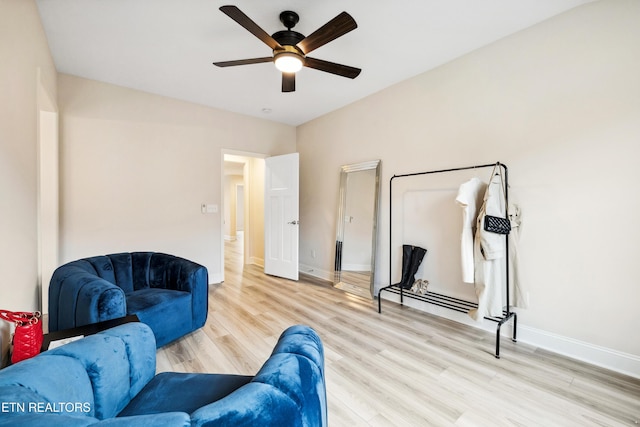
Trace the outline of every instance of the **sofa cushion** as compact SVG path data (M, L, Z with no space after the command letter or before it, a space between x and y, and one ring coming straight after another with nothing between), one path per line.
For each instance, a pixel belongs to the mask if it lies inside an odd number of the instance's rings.
M156 255L152 252L135 252L131 254L131 258L130 263L132 271L132 280L133 290L136 291L149 288L150 267L151 259Z
M155 376L156 370L156 345L153 331L145 324L137 322L132 322L97 333L100 335L106 335L115 337L123 341L125 346L130 368L130 398L132 398Z
M126 347L124 341L119 338L102 334L96 334L49 351L50 355L60 355L75 359L85 368L85 378L88 374L93 393L93 397L95 405L95 417L99 419L111 418L121 411L130 401L130 366ZM61 383L50 383L53 384L76 384L63 379Z
M120 287L126 293L133 291L133 277L131 259L131 255L128 253L121 253L108 256L95 257L98 258L104 258L110 260L113 268L113 283Z
M67 415L79 414L86 416L94 416L95 412L94 397L91 382L83 364L74 358L51 354L47 352L35 357L10 366L2 370L0 378L0 394L3 403L9 402L22 403L22 407L15 405L8 411L1 413L5 416L22 415L35 412L30 410L28 404L50 404L60 402L75 402L88 403L85 407L80 408L74 407L64 409ZM42 366L48 367L43 371Z
M248 384L215 403L201 407L191 414L191 427L218 426L249 427L262 426L260 427L318 427L328 425L320 419L305 422L306 408L300 407L282 391L271 385L254 382Z
M191 422L189 414L180 412L168 412L164 413L113 418L101 421L90 427L191 427Z
M149 261L148 269L149 273L148 281L150 287L159 288L168 288L185 291L189 291L191 284L188 278L190 269L193 269L193 265L186 265L178 258L171 255L160 253L155 253ZM185 283L185 278L189 283Z
M165 289L148 288L133 292L127 295L127 314L136 314L140 321L150 326L154 332L157 346L161 347L170 341L193 330L191 313L192 299L191 293Z
M97 419L92 417L84 416L68 415L45 413L31 413L22 416L18 419L6 418L0 418L0 426L14 427L18 426L23 427L83 427L94 426L100 421Z
M116 273L112 260L108 257L104 256L96 256L76 261L73 263L82 267L86 271L99 277L113 284L117 284Z
M201 407L219 400L251 381L252 376L213 374L202 374L166 372L156 375L146 386L129 404L118 416L129 416L143 414L153 414L171 411L191 413Z

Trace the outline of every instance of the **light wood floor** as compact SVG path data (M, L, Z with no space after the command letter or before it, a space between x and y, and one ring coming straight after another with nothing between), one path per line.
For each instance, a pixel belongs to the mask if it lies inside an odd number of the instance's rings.
M506 339L502 340L501 359L494 359L494 335L476 329L391 303L385 303L383 313L377 314L377 302L351 295L305 276L296 282L265 276L258 267L242 265L239 257L241 241L226 243L225 283L210 286L209 316L205 327L160 350L158 354L158 371L172 371L254 374L268 357L280 333L288 326L299 323L310 325L321 335L325 347L329 426L636 426L640 421L640 381Z

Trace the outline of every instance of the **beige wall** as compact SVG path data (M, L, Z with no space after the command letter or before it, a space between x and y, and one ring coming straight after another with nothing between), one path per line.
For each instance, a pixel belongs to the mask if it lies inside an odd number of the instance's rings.
M340 165L382 158L382 196L376 288L388 283L389 261L389 178L396 174L503 161L510 167L511 190L523 209L524 220L521 243L522 266L530 293L530 309L520 311L521 337L559 337L589 346L624 353L636 366L640 358L640 340L636 339L640 288L635 278L640 230L636 216L640 209L640 198L636 183L640 182L640 54L640 3L636 0L611 0L588 4L540 24L299 127L297 133L301 164L300 263L322 271L332 269ZM316 260L310 257L312 249L318 254ZM573 356L589 359L584 353Z
M393 174L502 160L510 166L512 189L525 214L521 250L531 307L520 312L520 335L562 337L640 359L640 341L634 338L640 289L633 279L640 229L633 215L640 209L637 187L640 131L640 56L636 55L640 39L640 2L633 0L603 0L573 10L304 125L299 129L65 75L59 76L59 84L33 0L1 0L0 5L0 135L0 271L0 300L5 308L38 309L37 226L37 83L38 67L50 110L57 101L61 114L61 262L88 255L131 250L162 250L191 258L208 266L213 281L221 274L222 222L219 214L201 215L201 203L222 203L221 149L229 149L274 155L299 150L301 162L300 262L319 271L332 272L340 165L382 158L382 205L380 221L377 286L388 282L388 180ZM250 215L260 215L259 208L249 207ZM263 230L246 230L260 236Z
M163 251L188 258L207 266L212 283L222 278L221 260L223 183L222 178L222 150L227 148L269 155L283 154L295 151L295 128L275 123L67 75L59 75L59 102L61 113L61 262L87 256L124 251L148 250ZM216 214L201 214L201 203L218 204L220 208Z
M39 300L37 210L38 192L37 147L38 109L43 108L49 110L54 107L56 96L56 73L35 3L29 0L1 0L0 5L0 216L0 271L2 275L0 282L0 300L2 308L17 310L39 310ZM2 354L5 354L8 344L8 329L5 322L0 322L3 340Z

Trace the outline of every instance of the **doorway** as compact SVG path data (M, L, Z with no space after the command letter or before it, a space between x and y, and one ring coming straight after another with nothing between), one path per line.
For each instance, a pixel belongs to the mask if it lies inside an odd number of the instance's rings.
M221 265L225 267L225 252L229 243L232 243L234 258L238 259L240 268L246 264L253 264L264 267L264 173L265 155L260 154L223 150L222 181L223 192L222 223L223 235L221 253L222 260ZM224 281L224 269L222 280Z

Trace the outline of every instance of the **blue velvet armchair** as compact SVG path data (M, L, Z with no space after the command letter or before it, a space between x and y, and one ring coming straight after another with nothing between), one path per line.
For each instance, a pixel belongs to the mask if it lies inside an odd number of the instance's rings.
M157 346L161 347L178 338L203 326L207 318L208 302L208 273L205 267L189 260L166 254L153 252L134 252L91 257L71 262L58 267L52 277L49 289L49 332L82 326L129 315L136 314L141 322L148 324L154 332Z
M320 338L311 328L301 325L292 326L283 332L270 357L255 376L166 372L156 375L156 346L153 333L147 325L135 322L119 326L45 352L0 371L0 426L62 426L67 427L94 426L98 427L117 426L140 427L174 426L293 427L323 427L327 425L327 413L323 347Z

